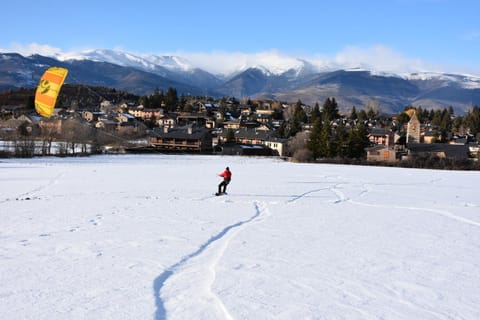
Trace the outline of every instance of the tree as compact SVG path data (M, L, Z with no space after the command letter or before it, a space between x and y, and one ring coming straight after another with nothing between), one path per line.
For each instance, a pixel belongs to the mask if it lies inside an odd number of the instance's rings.
M321 115L322 113L322 119L325 121L332 121L332 120L340 118L340 117L337 104L335 98L327 98L322 108Z
M318 157L327 158L329 158L333 156L333 151L331 145L332 139L332 135L331 126L329 122L325 122L322 126L320 133L320 135L317 147L317 151Z
M367 113L367 115L368 119L372 120L377 118L378 115L376 111L372 108L370 108Z
M305 112L302 107L302 103L299 99L297 103L296 103L292 118L290 122L290 127L289 136L295 136L298 132L302 131L302 124L306 122L307 120L307 116Z
M166 94L165 98L165 102L166 106L169 111L175 111L177 108L179 100L178 98L177 91L175 88L171 87L169 87Z
M335 133L334 138L335 144L334 149L335 147L335 156L337 156L343 158L348 157L348 137L349 135L344 124L340 123L335 129Z
M321 139L321 134L322 128L321 119L317 118L314 123L308 140L307 143L307 147L312 153L313 158L315 159L319 157L319 153L320 147L319 147Z
M358 113L358 120L361 122L366 122L364 121L368 120L368 119L367 112L366 114L365 110L361 109Z
M348 145L348 157L353 158L363 158L365 155L365 148L369 146L370 142L368 138L368 131L366 127L363 123L361 123L350 132L347 143Z
M163 100L165 99L164 94L162 91L161 92L157 86L154 91L153 95L151 95L149 101L150 107L156 108L160 108L162 105Z
M480 131L480 109L477 105L467 112L467 113L464 118L464 119L463 123L464 127L469 129L469 133L473 135L477 135Z
M313 124L315 123L317 119L321 119L321 114L320 109L318 103L315 103L315 104L312 111L310 116L309 123Z
M354 106L353 105L350 113L349 119L353 120L357 120L358 118L357 112L356 111L356 107Z
M150 98L148 96L144 96L139 99L139 102L145 109L149 109L151 107Z
M397 121L398 120L400 124L404 124L409 122L410 121L410 117L409 116L406 112L404 112L400 113L397 117Z
M301 150L308 150L307 144L309 140L309 133L304 131L302 131L293 137L289 139L287 145L288 153L293 156L298 160L300 161L302 159L298 159L301 153L303 155L300 157L305 157L306 153ZM311 160L309 159L304 159L307 160Z

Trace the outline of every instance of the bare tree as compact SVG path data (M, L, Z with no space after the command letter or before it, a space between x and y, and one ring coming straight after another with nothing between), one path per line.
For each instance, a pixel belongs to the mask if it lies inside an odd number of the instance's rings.
M302 132L298 132L295 136L290 139L289 140L287 144L288 153L292 155L293 155L299 150L303 149L307 149L307 142L309 138L310 132L304 131L300 131Z
M67 120L63 121L62 126L62 137L67 145L67 152L76 155L79 149L81 153L87 153L87 148L88 144L92 142L93 136L93 129L86 123L79 119L72 118Z

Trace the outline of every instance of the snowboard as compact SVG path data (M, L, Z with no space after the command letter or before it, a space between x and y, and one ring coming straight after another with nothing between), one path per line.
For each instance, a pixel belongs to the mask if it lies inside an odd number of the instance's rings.
M215 193L215 196L227 195L227 193L222 193L224 192L220 193L217 193L219 192Z

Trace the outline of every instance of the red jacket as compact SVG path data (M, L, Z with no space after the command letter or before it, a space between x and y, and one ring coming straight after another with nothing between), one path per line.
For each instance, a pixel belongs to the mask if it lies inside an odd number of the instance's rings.
M226 170L220 174L218 175L226 179L231 179L232 174L231 171L227 170Z

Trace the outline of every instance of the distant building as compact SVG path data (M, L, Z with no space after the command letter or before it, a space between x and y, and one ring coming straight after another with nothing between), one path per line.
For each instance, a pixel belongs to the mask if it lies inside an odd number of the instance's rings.
M457 160L467 159L469 156L469 149L468 145L459 145L440 143L427 144L421 143L411 143L407 145L408 157L415 156L436 156L440 158L454 159Z
M421 130L421 126L420 121L419 121L415 111L407 125L407 137L406 142L409 143L420 143Z
M378 162L395 162L397 161L395 148L383 145L378 145L364 149L367 153L367 161Z
M150 140L151 145L156 149L163 151L182 152L189 152L208 153L212 151L212 136L209 129L189 126L187 127L183 127L173 128L165 127L154 130Z

